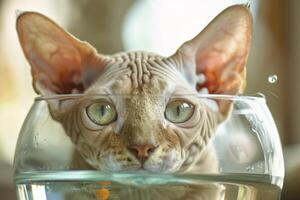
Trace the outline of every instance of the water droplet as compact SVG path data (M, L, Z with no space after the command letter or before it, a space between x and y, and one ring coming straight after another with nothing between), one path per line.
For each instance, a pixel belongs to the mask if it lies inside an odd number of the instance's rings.
M277 75L273 74L274 75L270 75L268 78L268 82L272 84L276 82L277 82L278 78Z
M267 154L273 154L274 153L273 150L267 150Z

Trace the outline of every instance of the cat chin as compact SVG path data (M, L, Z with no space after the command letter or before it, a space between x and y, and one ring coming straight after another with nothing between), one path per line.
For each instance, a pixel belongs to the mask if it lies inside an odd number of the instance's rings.
M110 173L114 172L125 173L150 173L159 173L166 174L173 173L177 172L180 168L180 166L173 163L171 166L171 164L169 165L163 164L165 165L148 165L140 166L142 165L130 166L131 167L126 166L122 166L119 164L111 164L108 166L100 166L100 164L92 161L87 161L92 167L93 168L100 171Z
M178 171L178 169L173 167L167 168L165 167L167 166L157 166L153 165L151 166L147 166L143 167L139 166L133 167L125 167L121 168L111 167L100 168L102 169L97 168L97 170L100 170L104 172L114 172L127 173L125 172L132 173L159 173L166 174L173 173Z
M160 165L154 165L156 164L150 165L144 165L143 168L144 169L149 172L154 173L159 173L168 174L178 172L181 167L181 163L166 162Z

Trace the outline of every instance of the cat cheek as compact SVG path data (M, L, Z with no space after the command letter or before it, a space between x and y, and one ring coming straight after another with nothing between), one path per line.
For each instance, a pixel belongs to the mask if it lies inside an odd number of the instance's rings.
M115 133L119 134L121 131L124 124L124 118L119 117L115 123L114 123L112 128L114 133Z
M184 162L184 154L183 154L181 149L177 150L176 151L173 155L173 172L176 171L178 171L181 167Z
M91 166L93 166L93 168L100 170L104 169L103 168L103 167L98 160L96 160L87 158L85 159L87 163Z
M166 161L167 166L169 164L168 168L169 167L172 167L172 164L175 163L177 163L175 162L179 159L177 159L178 153L176 152L179 152L175 149L172 149L169 154Z
M123 169L123 164L122 162L118 162L116 158L113 154L110 154L106 160L106 164L109 168L109 170L114 171L119 171Z

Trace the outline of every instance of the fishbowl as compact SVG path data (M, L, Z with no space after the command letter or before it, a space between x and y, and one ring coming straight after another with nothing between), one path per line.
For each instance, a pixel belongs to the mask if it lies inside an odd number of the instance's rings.
M165 102L161 96L153 94L153 96L104 94L71 94L69 95L53 95L37 97L24 123L18 139L14 163L16 191L19 200L36 200L93 199L97 200L116 199L187 199L246 200L279 199L283 183L284 173L284 165L281 145L276 126L263 96L239 96L204 94L184 94L175 96L170 102ZM226 112L220 112L215 104L223 105L227 108ZM138 107L130 106L139 101L143 106ZM59 115L54 111L64 108L58 113L64 113ZM151 107L147 99L152 99ZM124 109L124 105L131 109Z

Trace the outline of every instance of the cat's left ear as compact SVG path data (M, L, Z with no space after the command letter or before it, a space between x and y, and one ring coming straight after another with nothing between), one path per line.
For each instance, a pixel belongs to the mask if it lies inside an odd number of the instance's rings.
M94 48L86 42L80 41L67 32L49 18L41 14L33 12L25 12L18 16L16 26L21 46L22 46L24 53L31 66L33 81L33 87L38 94L45 95L84 93L89 86L98 78L107 64L110 60L110 57L98 54ZM52 117L58 120L73 104L71 100L65 100L54 99L52 100L47 100Z
M33 79L33 85L36 92L43 95L56 94L60 94L83 93L99 75L103 69L109 58L106 56L98 54L94 48L86 42L82 42L74 37L46 16L35 12L25 12L18 16L16 26L21 46L22 46L24 53L31 66Z
M199 34L191 40L183 44L173 56L169 57L169 60L174 63L180 71L184 73L185 75L198 91L207 89L210 94L220 94L235 95L243 92L245 85L246 70L245 66L247 59L250 47L252 31L252 17L248 8L241 5L237 5L228 8L220 14ZM219 110L223 116L227 116L230 109L231 104L225 101L218 101Z

